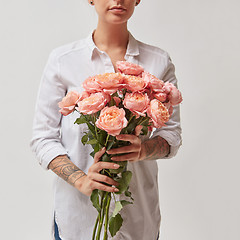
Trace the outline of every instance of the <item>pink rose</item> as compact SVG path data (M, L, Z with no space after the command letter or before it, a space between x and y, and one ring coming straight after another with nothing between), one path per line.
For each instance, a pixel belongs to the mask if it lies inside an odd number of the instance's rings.
M92 93L98 92L102 90L101 86L100 86L96 80L95 76L91 76L93 77L88 77L83 83L83 87L87 92Z
M125 85L123 84L125 76L119 73L104 73L106 74L102 74L96 75L96 81L101 88L105 93L112 94L114 93L119 89Z
M105 107L105 106L110 99L110 97L109 95L104 93L105 92L100 92L96 93L92 93L89 97L85 98L77 103L78 107L75 108L80 112L84 114L91 114L97 112Z
M164 105L168 110L170 117L172 115L173 111L173 107L170 102L165 102L167 103L163 103Z
M177 105L183 101L181 93L172 83L166 82L164 88L164 89L167 94L167 98L172 105Z
M151 89L146 89L145 92L147 93L150 100L156 99L162 102L165 102L167 99L167 94L163 92L158 92L156 93L150 90Z
M126 127L128 122L127 123L127 119L125 117L125 113L124 109L121 108L121 109L115 106L111 106L113 107L106 107L103 109L102 109L99 117L97 121L96 122L96 126L101 129L106 131L109 134L113 136L119 135L122 129Z
M146 93L145 94L138 92L135 92L131 93L126 93L123 103L125 107L138 116L141 115L141 116L145 116L146 115L145 112L146 112L149 105L150 101Z
M159 100L155 99L153 99L150 103L150 105L147 110L147 113L148 115L151 119L155 128L161 128L161 127L165 125L163 124L169 120L169 113L167 109Z
M147 84L143 78L130 75L126 75L124 83L127 85L125 87L129 90L133 92L138 91L142 91L146 88Z
M142 75L140 74L144 71L143 67L142 67L139 65L125 61L117 61L116 64L117 70L121 73L123 73L127 75L133 75L137 76Z
M167 94L163 92L157 92L159 93L154 93L153 96L155 98L162 102L165 102L167 99Z
M152 91L157 92L161 92L164 90L162 90L164 85L164 81L163 81L159 79L153 75L145 71L144 71L142 75L142 77L147 83L148 81L148 86Z
M167 94L169 94L172 88L172 86L175 86L171 83L167 82L165 82L163 89L163 91Z
M71 92L68 92L66 96L62 99L62 101L58 103L59 108L62 108L58 111L61 113L65 116L69 114L74 111L76 105L80 97L80 94L78 92L74 91L69 91Z
M80 96L79 100L77 101L80 101L90 96L90 93L86 91L83 91Z

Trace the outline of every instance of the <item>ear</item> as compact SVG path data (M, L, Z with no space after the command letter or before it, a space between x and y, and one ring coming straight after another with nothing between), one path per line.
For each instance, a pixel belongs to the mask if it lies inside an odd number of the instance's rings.
M136 6L139 5L139 4L141 0L137 0L136 2Z

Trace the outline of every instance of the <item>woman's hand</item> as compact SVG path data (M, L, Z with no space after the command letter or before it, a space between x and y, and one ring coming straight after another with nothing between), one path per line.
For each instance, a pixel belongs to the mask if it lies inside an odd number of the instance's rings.
M128 153L121 156L115 156L110 158L114 161L128 161L135 162L141 160L141 151L142 149L141 144L141 140L139 137L142 127L141 125L138 125L135 130L135 135L131 134L121 134L117 136L116 135L117 140L128 141L132 144L131 145L118 148L111 149L106 152L109 154L117 154Z
M118 169L119 165L114 163L108 162L99 162L100 158L104 154L106 149L104 148L97 152L94 157L94 161L93 165L89 168L88 173L88 174L84 176L77 181L75 183L75 187L81 192L87 196L90 196L93 190L97 189L109 192L115 192L119 191L117 188L105 185L104 183L110 184L111 185L118 186L119 184L108 176L100 174L99 172L103 169Z

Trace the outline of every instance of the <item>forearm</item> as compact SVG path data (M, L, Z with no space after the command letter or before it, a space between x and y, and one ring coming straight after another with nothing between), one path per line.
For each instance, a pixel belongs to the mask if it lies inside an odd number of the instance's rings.
M147 140L143 142L142 141L141 148L140 160L154 160L163 158L169 154L170 148L170 147L167 141L163 138L159 136L157 136L155 137Z
M67 156L68 155L62 155L57 157L51 161L48 167L50 169L60 177L70 184L75 187L75 182L79 179L86 175L83 171L76 166Z

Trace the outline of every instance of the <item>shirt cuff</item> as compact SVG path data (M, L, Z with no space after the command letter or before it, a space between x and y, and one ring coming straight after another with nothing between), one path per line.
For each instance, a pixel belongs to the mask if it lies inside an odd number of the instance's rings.
M168 143L170 147L170 150L168 155L162 158L163 159L169 159L177 155L178 150L182 144L182 141L181 136L172 132L165 130L160 131L154 132L151 137L152 138L159 136L165 139Z
M39 163L43 168L44 169L49 171L48 166L51 161L58 156L62 155L66 155L68 154L65 148L64 148L60 146L54 146L47 150L44 147L44 151L40 152L38 157Z

